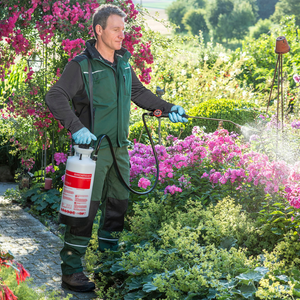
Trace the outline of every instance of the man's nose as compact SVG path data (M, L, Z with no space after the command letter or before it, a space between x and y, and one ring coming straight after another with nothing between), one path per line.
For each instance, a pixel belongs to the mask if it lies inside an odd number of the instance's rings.
M120 39L124 39L125 38L125 34L124 31L121 31L120 36L119 34Z

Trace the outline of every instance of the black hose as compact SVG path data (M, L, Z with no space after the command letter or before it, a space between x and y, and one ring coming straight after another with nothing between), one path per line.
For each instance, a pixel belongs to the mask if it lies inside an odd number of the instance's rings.
M108 142L113 159L116 170L120 180L122 183L126 188L126 189L135 194L140 195L145 195L149 193L154 190L157 184L159 176L159 164L156 151L155 152L155 147L150 133L147 126L145 118L146 115L150 116L152 114L150 113L144 113L142 116L144 125L149 138L155 159L157 168L156 175L156 179L153 186L147 191L143 192L139 192L134 190L127 184L122 176L117 163L111 140L110 140L109 136L105 135L106 134L101 135L96 147L94 155L92 159L96 161L97 160L98 152L100 148L102 141L106 138Z

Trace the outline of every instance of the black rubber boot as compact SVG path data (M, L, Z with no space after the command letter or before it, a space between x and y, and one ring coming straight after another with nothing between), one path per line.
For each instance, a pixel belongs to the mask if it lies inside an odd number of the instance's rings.
M62 288L77 292L89 292L94 291L95 287L95 284L88 279L83 272L78 272L80 273L76 273L69 275L63 275L62 278Z

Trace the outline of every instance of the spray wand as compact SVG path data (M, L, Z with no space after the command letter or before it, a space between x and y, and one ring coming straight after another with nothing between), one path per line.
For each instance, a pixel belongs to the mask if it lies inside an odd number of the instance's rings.
M225 122L229 122L240 128L242 128L242 126L230 120L220 119L215 118L201 117L195 116L191 116L184 114L183 113L182 117L187 118L203 119L208 120L212 120ZM150 116L154 116L158 118L163 117L168 117L168 114L163 114L161 110L157 109L156 110L150 113L147 114Z

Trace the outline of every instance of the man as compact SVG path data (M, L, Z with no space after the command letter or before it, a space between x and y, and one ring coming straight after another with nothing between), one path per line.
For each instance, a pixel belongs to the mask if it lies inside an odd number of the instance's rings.
M107 4L99 7L93 16L93 28L96 39L87 41L85 51L68 63L60 79L50 90L46 96L46 102L54 117L61 122L63 126L71 132L75 144L89 144L92 140L96 140L102 134L108 135L112 142L119 167L124 179L129 185L129 177L130 167L127 147L129 143L127 139L129 127L129 119L131 100L139 106L150 111L159 109L168 114L171 122L187 122L187 119L183 118L184 111L182 107L171 104L157 97L141 83L128 62L130 54L126 49L122 48L122 42L124 38L124 23L125 13L116 6ZM98 154L88 224L80 227L67 226L64 246L60 254L62 261L62 287L79 292L85 292L94 290L95 286L84 274L81 259L85 252L90 240L94 219L100 204L101 216L98 234L99 251L103 252L105 249L118 250L118 240L117 236L123 229L124 217L128 204L129 193L119 180L114 168L111 154L106 139ZM92 66L93 88L94 135L90 131L89 84L88 58ZM71 98L75 112L70 109L69 101Z

